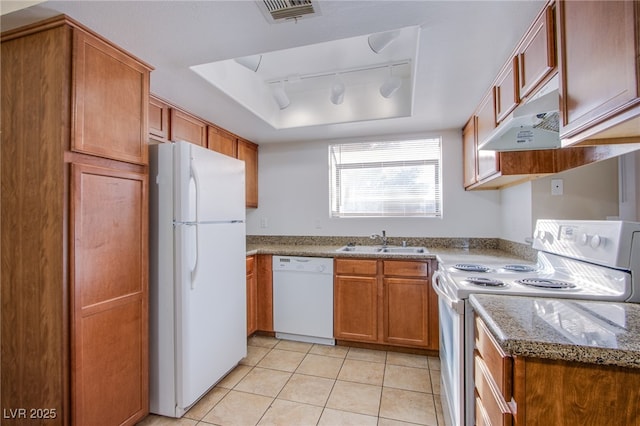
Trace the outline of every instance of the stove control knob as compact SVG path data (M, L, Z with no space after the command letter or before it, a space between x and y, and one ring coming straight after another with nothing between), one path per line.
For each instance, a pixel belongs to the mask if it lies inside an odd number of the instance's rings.
M539 232L538 230L536 237L544 243L553 243L553 238L552 234L546 231L540 230Z
M590 244L590 246L594 249L598 248L602 243L603 239L598 235L594 235L591 239Z
M581 235L580 236L578 240L579 244L583 246L587 245L589 242L589 237L586 233Z

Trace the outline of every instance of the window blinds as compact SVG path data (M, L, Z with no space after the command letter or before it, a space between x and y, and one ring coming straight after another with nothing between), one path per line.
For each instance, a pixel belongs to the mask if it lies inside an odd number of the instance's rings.
M384 142L368 142L341 144L333 144L329 146L331 217L441 217L442 212L441 191L441 142L440 138Z

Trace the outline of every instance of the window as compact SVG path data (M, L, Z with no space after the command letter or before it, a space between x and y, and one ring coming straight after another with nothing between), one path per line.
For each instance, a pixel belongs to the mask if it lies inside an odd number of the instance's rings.
M440 164L441 142L440 138L385 142L370 142L329 145L331 217L442 217Z

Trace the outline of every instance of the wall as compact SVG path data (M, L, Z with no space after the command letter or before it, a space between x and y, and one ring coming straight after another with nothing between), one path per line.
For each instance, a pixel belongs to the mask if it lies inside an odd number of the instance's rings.
M443 218L329 218L328 172L328 143L344 141L324 141L297 143L262 144L259 148L259 208L247 210L247 235L272 235L365 236L385 230L389 236L400 237L495 237L500 235L500 218L501 212L499 191L464 191L462 181L462 143L460 130L449 130L435 134L415 135L404 135L403 138L442 136Z
M603 161L580 167L548 177L542 178L532 182L532 221L543 218L560 219L593 220L605 220L609 217L616 217L618 213L618 158ZM563 179L564 195L551 195L551 179Z
M328 143L341 141L322 141L298 143L264 144L259 147L259 208L247 210L247 235L352 236L365 236L385 230L389 236L402 237L497 237L519 243L532 236L537 218L568 219L604 219L618 216L618 159L611 159L497 191L464 191L462 181L462 144L460 132L455 129L434 134L404 135L408 138L442 136L443 142L443 219L415 218L351 218L337 219L329 217L328 180ZM631 191L635 192L636 220L640 221L640 151L629 155L634 169L629 176ZM551 178L563 178L564 196L551 196Z
M532 182L528 182L501 190L501 215L502 219L501 228L501 238L520 243L525 243L527 238L531 237L533 233L533 229L531 225L533 221L532 216Z
M502 222L500 238L521 243L527 238L532 236L537 219L605 220L609 218L617 217L619 211L618 196L618 159L614 158L574 169L501 190L501 212ZM563 179L563 195L551 195L551 179Z

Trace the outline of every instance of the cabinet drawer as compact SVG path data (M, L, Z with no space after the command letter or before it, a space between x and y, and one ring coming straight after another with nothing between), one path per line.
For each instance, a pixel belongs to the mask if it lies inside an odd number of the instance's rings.
M478 424L484 424L510 426L512 423L512 415L506 402L501 394L486 365L481 357L476 352L475 361L475 371L474 375L476 394L477 392L476 406L481 408L476 410L476 419L482 419L482 421L477 421Z
M251 256L246 258L246 274L249 275L254 272L255 258L254 256Z
M428 277L429 273L429 265L427 262L403 261L392 260L392 261L383 261L383 272L386 277L391 275L395 276L418 277Z
M335 274L342 274L371 275L376 275L377 271L377 260L355 259L336 259L335 264Z
M507 400L511 398L512 359L501 349L489 331L486 325L480 318L475 317L475 345L487 368L503 396Z

